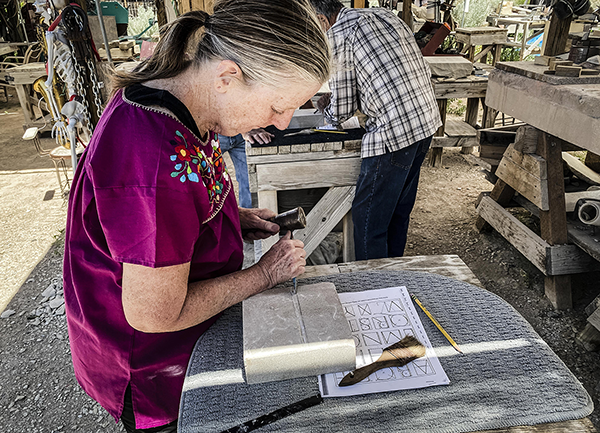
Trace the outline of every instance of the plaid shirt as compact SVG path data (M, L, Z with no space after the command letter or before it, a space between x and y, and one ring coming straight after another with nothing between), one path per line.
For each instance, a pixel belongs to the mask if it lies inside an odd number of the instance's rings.
M363 136L361 154L363 158L375 156L399 150L427 137L432 136L442 123L431 82L431 73L417 45L413 35L405 24L389 10L379 8L367 9L354 9L342 8L334 25L328 32L336 71L328 83L332 91L330 104L325 110L325 117L330 123L338 124L354 115L357 109L368 117L366 124L367 133Z

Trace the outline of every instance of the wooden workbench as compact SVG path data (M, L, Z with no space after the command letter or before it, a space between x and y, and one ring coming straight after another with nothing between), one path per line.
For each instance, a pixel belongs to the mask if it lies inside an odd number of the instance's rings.
M250 190L257 193L259 207L279 212L277 192L284 191L329 187L327 192L307 215L307 229L294 231L294 237L304 242L308 257L340 221L344 220L344 245L343 253L344 261L352 261L354 257L353 226L350 211L361 163L360 152L361 140L353 140L307 143L288 145L247 148L247 159L249 172ZM268 250L276 241L273 237L267 240L254 242L257 257Z
M533 78L530 62L523 66L521 73L515 73L519 68L519 62L510 62L511 70L496 70L490 73L486 102L491 107L523 121L539 130L535 153L512 151L504 154L501 164L503 171L496 173L500 179L496 183L490 197L482 197L478 207L479 215L510 242L545 275L545 293L556 308L570 308L572 304L570 275L598 269L598 263L589 256L600 258L599 238L591 233L587 233L567 222L561 148L573 145L600 155L600 84L578 84L568 77L564 84L553 84ZM503 208L512 200L515 192L519 193L522 205L540 216L541 236L535 234ZM480 220L477 227L484 228Z
M38 100L30 96L30 86L39 78L46 76L46 65L42 62L35 62L11 68L6 71L7 80L15 85L16 90L23 113L24 119L23 129L35 126L41 128L46 126L51 128L52 124L50 116L44 117L42 112L42 117L38 118L33 109L38 106ZM40 102L42 108L46 106L45 101Z
M485 105L484 100L486 95L488 78L484 75L471 75L464 78L455 79L445 78L431 78L443 123L436 133L432 143L429 159L430 166L441 166L444 147L461 147L464 153L471 153L472 148L478 145L477 135L479 103L481 99L484 110L481 127L492 127L495 118L494 113ZM448 99L462 99L467 98L467 104L464 121L446 118Z

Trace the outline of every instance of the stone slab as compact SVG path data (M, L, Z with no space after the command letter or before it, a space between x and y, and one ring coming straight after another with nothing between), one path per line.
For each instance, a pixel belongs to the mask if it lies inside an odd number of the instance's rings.
M292 295L289 288L271 289L246 299L242 304L243 316L244 364L246 383L251 384L296 378L350 370L355 369L356 357L355 344L334 284L330 283L322 283L307 285L299 283L296 295Z
M570 77L544 74L544 71L549 70L548 66L534 64L536 62L524 61L516 61L514 62L500 62L496 63L496 68L504 71L513 73L540 81L546 82L554 85L587 84L596 84L600 83L600 76L588 76Z
M600 135L600 84L572 85L554 85L516 74L496 69L490 72L486 98L486 105L566 141L596 154L600 154L600 143L597 139Z
M459 78L463 78L469 76L473 69L473 64L468 60L459 56L428 56L424 57L428 64L434 77Z

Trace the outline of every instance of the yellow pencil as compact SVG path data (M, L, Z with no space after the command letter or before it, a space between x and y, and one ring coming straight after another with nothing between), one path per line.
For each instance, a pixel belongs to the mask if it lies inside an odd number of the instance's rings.
M456 343L443 328L438 322L431 314L421 303L415 295L411 295L412 298L423 311L430 319L433 323L441 332L459 353L463 353Z

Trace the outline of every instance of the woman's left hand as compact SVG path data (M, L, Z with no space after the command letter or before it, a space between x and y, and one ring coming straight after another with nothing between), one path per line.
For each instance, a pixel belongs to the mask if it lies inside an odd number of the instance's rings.
M253 208L249 209L239 207L239 214L243 238L249 241L264 239L274 235L279 232L279 225L266 220L276 216L276 213L268 209L263 208L257 209Z

